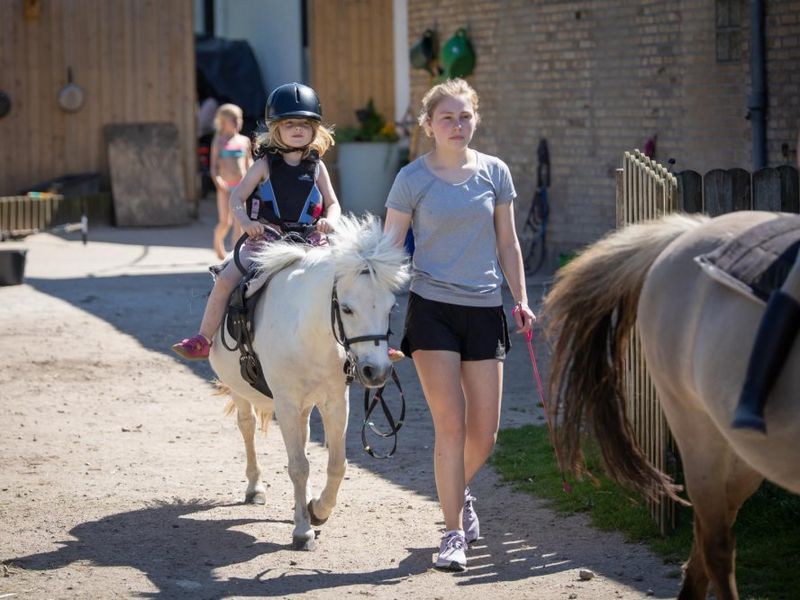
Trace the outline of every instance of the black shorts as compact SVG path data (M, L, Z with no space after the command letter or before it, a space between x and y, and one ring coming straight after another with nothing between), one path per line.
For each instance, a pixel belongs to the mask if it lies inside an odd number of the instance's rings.
M426 299L412 292L409 297L404 336L400 347L407 356L411 356L415 350L444 350L459 353L462 361L473 361L493 359L503 360L511 347L506 320L502 306L490 307L476 307L451 304Z

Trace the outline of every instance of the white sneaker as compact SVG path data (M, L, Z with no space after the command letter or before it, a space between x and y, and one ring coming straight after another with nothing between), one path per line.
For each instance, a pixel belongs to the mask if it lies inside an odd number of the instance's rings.
M442 538L438 557L434 566L438 569L450 571L464 571L466 568L466 558L465 554L466 542L462 531L458 530L454 530L446 533Z
M462 518L462 524L465 534L465 540L467 544L471 544L479 539L480 535L480 525L478 517L473 505L475 498L470 493L469 487L466 487L464 495L464 502Z

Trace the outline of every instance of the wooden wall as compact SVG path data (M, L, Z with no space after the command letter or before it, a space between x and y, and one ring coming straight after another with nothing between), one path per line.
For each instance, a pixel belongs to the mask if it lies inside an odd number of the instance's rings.
M308 0L311 84L320 96L323 110L323 121L341 127L358 125L354 110L366 106L369 98L373 98L377 109L390 122L394 117L394 59L392 2L388 0Z
M196 197L195 88L195 68L191 0L1 0L0 5L0 89L11 97L12 111L0 121L0 195L12 194L28 186L69 173L97 171L108 177L108 164L102 129L106 123L170 121L177 125L181 141L182 170L189 200ZM58 92L67 81L67 66L72 67L74 81L84 90L84 106L76 113L65 113L57 103ZM26 16L26 7L38 11L38 17Z

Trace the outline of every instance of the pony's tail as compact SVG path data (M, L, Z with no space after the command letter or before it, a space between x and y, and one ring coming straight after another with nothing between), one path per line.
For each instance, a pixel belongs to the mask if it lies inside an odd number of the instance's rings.
M632 329L635 323L639 296L650 267L666 246L681 234L704 222L707 218L673 214L656 221L633 225L612 233L589 247L558 272L555 285L545 298L543 310L550 339L557 339L553 352L550 385L551 397L555 399L560 425L555 442L560 446L562 467L576 473L585 471L581 445L581 432L585 417L597 438L608 472L615 480L629 485L652 499L663 493L682 502L675 493L681 489L666 475L651 465L636 442L634 431L627 417L624 380L626 355Z

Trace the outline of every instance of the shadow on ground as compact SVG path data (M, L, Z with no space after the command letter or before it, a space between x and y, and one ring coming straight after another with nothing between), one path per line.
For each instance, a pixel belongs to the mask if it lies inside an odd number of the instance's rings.
M230 528L260 521L258 517L246 521L193 520L194 513L213 509L213 505L178 503L160 505L83 524L69 532L78 539L55 552L19 558L15 562L27 569L51 569L78 560L90 560L101 565L127 565L146 573L166 598L182 591L193 598L192 589L202 589L202 597L219 598L232 594L243 597L293 593L358 584L396 584L407 576L429 569L432 550L425 539L423 548L408 548L408 554L392 567L375 571L348 573L307 572L275 575L266 570L255 580L215 579L213 572L216 567L246 562L266 553L285 550L287 546L262 542ZM211 282L206 273L25 280L40 292L59 298L103 320L149 349L179 362L169 345L196 332ZM509 516L504 493L495 494L479 480L475 483L484 530L493 532L470 553L470 570L458 580L460 585L519 580L578 567L592 568L609 558L585 553L579 540L563 539L557 516L545 523L537 520L539 502L531 498L529 511ZM405 360L397 366L409 408L396 455L390 460L375 460L363 452L360 433L363 410L360 385L351 389L351 421L348 429L347 448L349 462L372 472L402 488L433 499L435 494L432 464L433 431L427 409L411 360ZM518 335L506 365L506 390L502 421L507 424L509 415L523 415L526 422L536 422L538 412L532 390L531 368L523 340ZM622 567L632 557L619 556L620 570L602 575L617 579L645 593L648 587L632 561L626 572ZM402 294L392 319L393 343L398 346L408 297ZM200 377L207 380L214 378L207 362L185 363ZM321 443L324 439L317 413L312 419L311 440ZM397 403L395 392L388 392L389 402ZM112 553L102 550L108 543L115 549ZM669 596L674 589L654 591ZM330 327L327 319L321 320L320 327ZM597 534L586 528L589 537Z
M290 546L259 541L253 536L233 529L267 521L258 518L246 519L194 518L205 512L214 510L218 505L194 501L186 502L175 501L170 503L157 503L147 508L113 515L78 525L68 533L75 538L54 551L15 558L8 561L12 566L28 570L49 570L65 567L77 561L88 561L100 567L129 567L145 574L159 591L155 593L142 593L142 597L163 598L182 597L212 599L236 597L284 596L357 584L384 585L396 584L409 575L425 571L428 566L427 549L410 549L406 558L384 570L352 573L334 573L316 570L297 569L297 573L275 573L268 569L262 572L254 579L220 578L213 573L217 569L247 562L278 551L288 550Z

